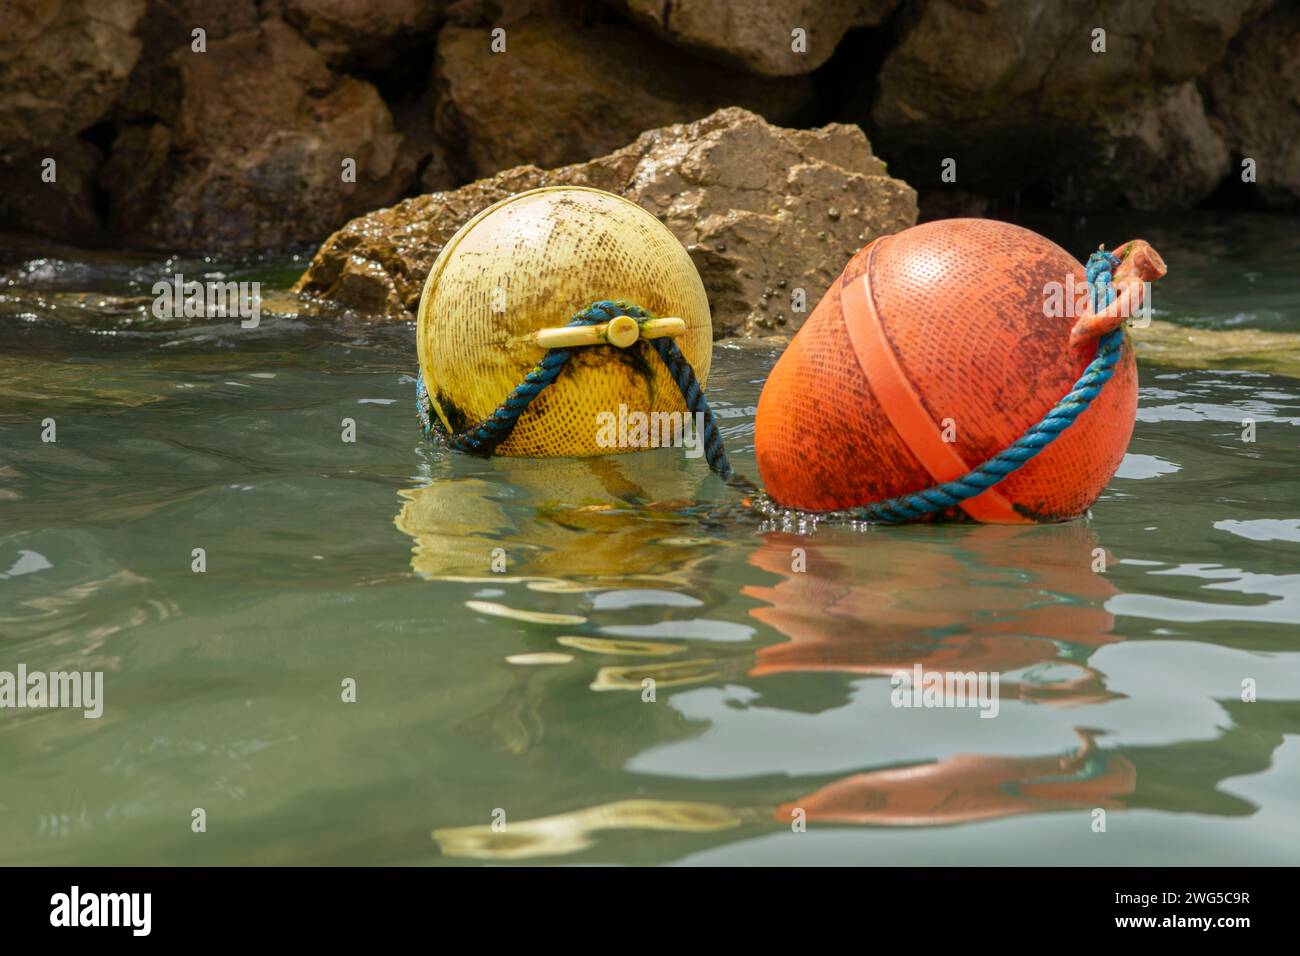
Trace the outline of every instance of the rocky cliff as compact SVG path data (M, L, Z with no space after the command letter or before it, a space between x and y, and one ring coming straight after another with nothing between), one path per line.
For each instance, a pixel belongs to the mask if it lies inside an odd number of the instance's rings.
M1097 0L552 0L6 0L0 17L0 225L74 241L218 251L320 241L353 217L422 194L449 190L523 164L551 170L614 154L647 129L690 123L724 106L740 106L780 126L813 130L833 121L860 127L893 173L919 190L922 215L995 211L1017 202L1071 208L1183 208L1210 202L1300 211L1300 6L1281 0Z

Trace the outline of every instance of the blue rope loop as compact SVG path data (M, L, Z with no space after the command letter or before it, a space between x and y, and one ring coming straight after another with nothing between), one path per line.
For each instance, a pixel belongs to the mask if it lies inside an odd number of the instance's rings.
M854 519L878 523L899 524L948 510L988 489L1035 457L1077 419L1090 405L1113 374L1122 352L1124 331L1122 325L1098 339L1098 351L1068 394L1061 399L1036 423L1009 447L960 477L925 490L880 501L849 511ZM1111 303L1117 295L1111 283L1113 271L1122 261L1112 253L1100 249L1091 255L1085 269L1091 306L1094 314Z
M557 380L572 356L572 347L552 348L484 422L459 434L448 434L433 413L421 372L417 379L417 415L425 437L440 437L450 449L489 456L497 446L508 437L523 413L538 395ZM709 467L725 481L747 490L754 489L752 483L735 473L725 452L719 427L691 365L672 338L649 340L669 371L680 391L691 415L702 415L704 452ZM600 300L575 314L565 327L597 325L622 315L643 321L654 317L648 310L624 301Z

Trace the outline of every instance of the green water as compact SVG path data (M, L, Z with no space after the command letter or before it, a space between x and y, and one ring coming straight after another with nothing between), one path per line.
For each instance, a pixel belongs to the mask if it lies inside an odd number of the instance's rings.
M103 717L67 710L0 710L0 862L31 864L451 864L475 862L1297 864L1300 855L1300 380L1257 370L1184 371L1143 364L1139 418L1129 457L1088 520L1049 527L846 528L683 513L686 502L729 497L701 462L667 449L591 462L480 460L422 445L414 429L412 328L299 310L275 297L255 330L221 318L158 321L148 313L151 283L172 273L288 285L303 264L285 256L234 262L38 250L9 239L0 253L0 669L103 671ZM1143 232L1170 264L1156 298L1157 316L1191 326L1300 331L1300 249L1293 220L1205 215L1144 226L1110 220L1036 223L1076 253ZM722 345L709 388L737 468L753 475L753 410L774 349ZM912 667L1000 674L1000 711L893 707L889 674ZM565 624L501 617L491 606L570 616ZM511 663L518 654L558 654L552 663ZM342 419L356 420L356 442L342 442ZM793 806L808 813L806 833L791 826ZM55 419L57 442L41 441L45 418ZM206 572L192 571L194 548L206 551ZM1256 422L1255 442L1242 442L1244 418ZM194 809L206 811L206 832L193 832Z

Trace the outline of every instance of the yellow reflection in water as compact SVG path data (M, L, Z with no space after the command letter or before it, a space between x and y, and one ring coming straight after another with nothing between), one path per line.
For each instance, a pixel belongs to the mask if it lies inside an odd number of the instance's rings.
M602 667L589 687L595 691L620 690L642 691L647 680L652 680L655 687L669 687L713 681L725 675L727 669L724 660L709 658L688 661L656 663L641 665ZM735 673L744 673L741 666Z
M658 460L655 454L644 455L648 488L682 497L656 496L623 478L616 463L606 459L526 461L494 458L488 463L502 472L499 483L477 478L445 478L424 487L399 490L403 504L393 523L414 540L411 569L426 577L439 580L526 584L530 590L552 593L579 593L612 587L645 586L647 582L680 587L691 583L690 571L725 541L696 536L697 522L674 511L690 502L690 486L673 456Z
M491 824L433 830L432 835L446 855L481 859L514 860L578 852L593 846L595 832L612 829L643 829L679 832L705 832L725 830L740 826L743 821L740 813L720 805L703 803L634 799L604 804L568 813L522 821L505 821L501 829L495 830Z
M579 625L587 622L584 617L575 615L529 611L487 601L471 600L464 602L470 610L490 616L499 617L533 623L557 625Z
M557 638L557 644L597 654L612 656L667 656L682 653L685 647L664 642L643 641L627 639L613 639L578 636L562 636Z

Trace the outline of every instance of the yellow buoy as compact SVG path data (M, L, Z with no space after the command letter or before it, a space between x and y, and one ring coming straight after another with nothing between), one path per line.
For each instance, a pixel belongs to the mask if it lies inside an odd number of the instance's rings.
M548 187L521 193L494 204L468 221L443 248L427 279L419 306L417 333L419 363L433 413L446 432L456 435L483 423L553 347L573 347L571 358L557 380L533 399L495 454L534 457L595 455L634 450L600 441L601 413L687 413L680 390L647 339L672 335L704 387L711 366L711 315L702 281L685 249L664 225L642 207L608 192L584 187ZM601 300L625 301L645 309L656 318L641 322L624 316L598 326L564 328L575 314Z

